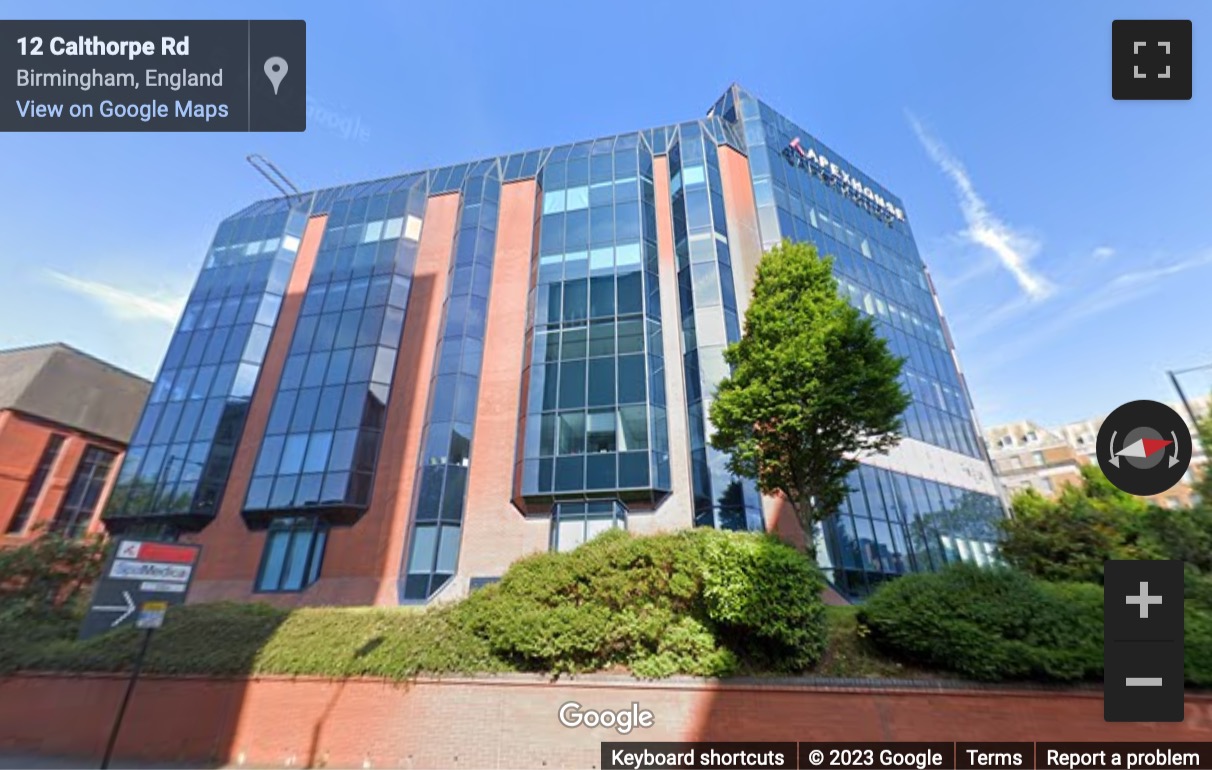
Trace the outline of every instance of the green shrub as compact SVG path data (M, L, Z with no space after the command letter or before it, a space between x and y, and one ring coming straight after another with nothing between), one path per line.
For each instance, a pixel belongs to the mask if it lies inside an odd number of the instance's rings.
M1081 584L1047 584L1007 568L990 569L958 564L939 573L907 576L882 586L860 610L860 619L870 630L874 643L884 652L912 664L950 671L978 680L1037 679L1059 681L1073 681L1098 677L1102 669L1102 592L1098 586Z
M484 642L453 623L448 607L423 612L394 608L315 608L287 611L262 604L216 603L173 608L149 648L146 669L156 673L228 676L263 674L345 676L369 675L403 680L419 673L484 673L508 670L508 665L493 656ZM129 628L81 642L75 640L78 623L0 624L0 671L23 670L85 671L119 671L130 667L139 643L138 631Z
M1009 569L985 569L959 564L940 573L907 576L882 586L859 611L860 622L868 628L873 642L883 654L905 663L954 672L974 679L990 681L1025 679L1063 682L1096 679L1102 675L1103 635L1103 592L1101 586L1081 583L1047 583ZM1189 581L1185 613L1185 669L1188 685L1212 687L1212 610L1191 597L1192 585Z
M220 603L173 608L148 651L147 670L167 674L373 676L404 679L423 673L487 673L513 670L584 671L625 667L641 678L676 674L723 675L741 668L796 672L809 668L821 657L826 637L819 572L796 550L764 536L700 530L642 538L610 532L569 554L539 554L511 566L500 583L477 592L463 603L423 610L400 608L313 608L288 611L262 604ZM0 612L0 670L117 671L130 667L139 643L139 633L129 628L79 643L79 611L34 615L24 609Z
M1185 649L1185 679L1189 684L1199 687L1212 687L1212 609L1202 608L1188 600L1185 605L1184 635Z
M703 593L708 617L716 624L723 642L742 659L763 670L800 671L811 667L820 659L825 647L825 611L820 596L825 584L818 570L799 552L771 538L718 533L702 536L705 567Z
M1049 600L1037 608L1026 642L1034 652L1039 672L1045 680L1072 681L1101 677L1103 667L1103 589L1094 584L1037 582L1037 587Z
M44 532L29 542L13 548L0 549L0 614L47 613L69 613L87 597L102 568L106 544L99 536L76 539L65 538L56 533Z
M1187 601L1193 603L1198 607L1208 611L1212 611L1212 573L1202 573L1190 564L1186 564L1184 574L1184 594Z
M571 552L538 554L515 563L497 584L481 590L456 608L462 624L487 641L494 653L526 670L581 672L625 666L642 677L673 674L723 675L744 667L781 671L803 671L819 660L825 644L825 623L820 595L823 582L817 569L800 553L771 537L697 529L639 538L620 531L608 532Z

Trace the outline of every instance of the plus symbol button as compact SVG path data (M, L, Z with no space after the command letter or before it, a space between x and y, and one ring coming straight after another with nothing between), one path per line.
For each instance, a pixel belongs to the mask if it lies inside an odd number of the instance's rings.
M1148 582L1141 581L1140 584L1140 595L1134 596L1130 595L1126 597L1126 604L1135 604L1139 606L1139 616L1142 620L1148 618L1149 605L1155 604L1162 605L1162 599L1161 595L1153 596L1148 595Z

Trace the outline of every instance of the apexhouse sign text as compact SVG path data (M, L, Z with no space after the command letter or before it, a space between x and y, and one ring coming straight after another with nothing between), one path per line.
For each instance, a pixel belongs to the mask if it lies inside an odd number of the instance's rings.
M904 222L905 218L903 210L873 191L870 187L863 185L861 181L842 170L825 156L817 154L814 149L804 149L797 135L781 153L794 166L807 169L828 184L866 209L889 220L894 219Z

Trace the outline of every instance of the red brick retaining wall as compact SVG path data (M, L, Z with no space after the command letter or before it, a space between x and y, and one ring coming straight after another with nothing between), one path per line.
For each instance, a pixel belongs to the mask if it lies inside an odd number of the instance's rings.
M782 740L969 741L992 740L1212 740L1212 696L1188 696L1184 724L1110 724L1103 722L1101 694L1089 692L831 689L802 684L761 685L688 681L647 683L598 677L553 683L529 677L425 680L401 684L369 679L342 680L272 677L243 680L149 677L138 684L115 755L120 758L168 762L246 764L256 766L312 766L444 768L529 767L597 767L602 740ZM119 676L17 675L0 679L0 750L99 757L126 680ZM592 709L625 709L634 701L655 714L655 726L622 736L610 729L566 728L557 721L557 709L570 700Z

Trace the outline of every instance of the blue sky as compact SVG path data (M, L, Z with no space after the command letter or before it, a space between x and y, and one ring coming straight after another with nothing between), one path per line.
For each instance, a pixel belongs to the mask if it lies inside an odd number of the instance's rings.
M61 339L148 377L153 376L217 222L272 190L243 160L249 152L265 153L304 190L672 122L703 114L730 82L738 81L900 195L939 290L983 424L1031 418L1046 424L1093 416L1134 398L1173 398L1164 370L1212 362L1207 305L1212 298L1211 154L1207 142L1212 119L1212 7L1193 2L1011 2L654 3L650 2L257 3L257 18L306 18L311 126L305 134L0 134L5 203L0 209L0 348ZM1189 102L1114 102L1110 97L1110 20L1141 17L1194 19L1194 98ZM247 18L248 3L108 3L105 18ZM94 18L95 3L7 3L9 17Z

